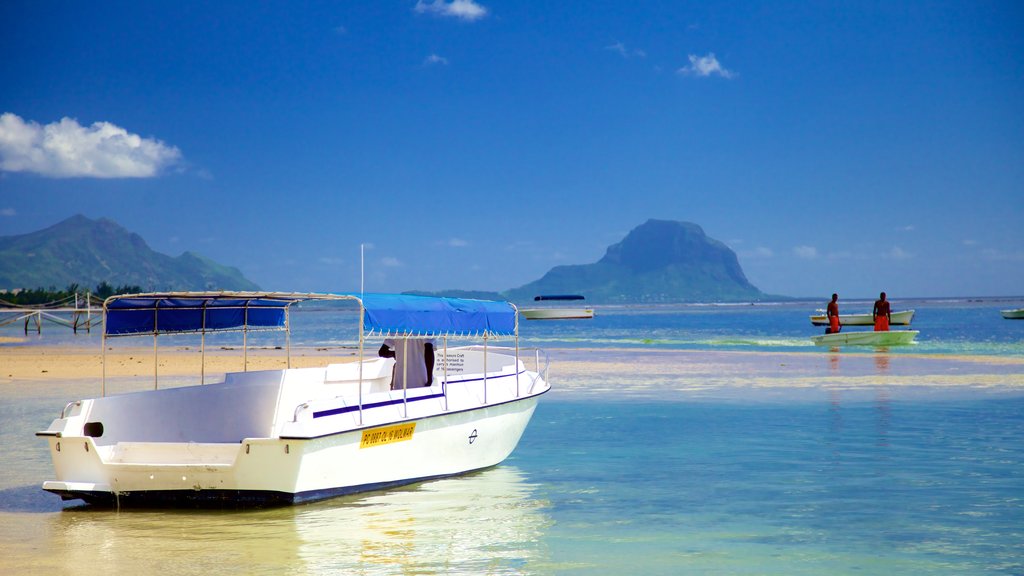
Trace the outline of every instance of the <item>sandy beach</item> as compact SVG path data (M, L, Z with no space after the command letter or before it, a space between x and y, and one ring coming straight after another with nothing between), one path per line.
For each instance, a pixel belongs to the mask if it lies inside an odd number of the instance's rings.
M287 367L288 359L285 350L260 348L249 350L245 359L240 348L219 347L213 350L207 350L204 358L200 350L192 347L161 347L158 356L158 366L154 366L153 347L134 347L109 350L105 356L107 378L152 377L155 369L163 377L199 375L204 362L207 376L245 370L281 369ZM100 379L104 373L104 356L96 347L0 345L0 384L21 381ZM291 368L322 366L328 364L355 360L355 352L349 349L333 348L293 348L291 352Z
M867 390L882 388L920 388L924 385L931 389L1024 391L1024 359L1012 357L889 354L885 352L760 352L575 348L549 350L549 377L556 395L569 394L575 397L617 396L626 399L651 399L697 394L733 395L750 391ZM227 372L287 368L286 350L275 348L250 348L244 359L242 348L220 347L206 350L205 357L194 347L161 347L155 367L152 347L113 348L104 356L94 347L0 344L0 386L38 382L98 382L105 374L108 381L147 383L157 374L161 382L187 384L203 376L207 383L216 382ZM291 368L307 368L356 360L356 350L339 347L291 347ZM523 360L534 369L535 357L524 354Z

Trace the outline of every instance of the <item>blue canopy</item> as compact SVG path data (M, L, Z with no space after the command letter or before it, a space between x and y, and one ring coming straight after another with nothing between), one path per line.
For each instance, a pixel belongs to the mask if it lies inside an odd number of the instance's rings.
M365 309L364 328L367 332L378 332L382 334L412 334L432 336L451 335L479 335L485 333L493 335L512 335L516 333L515 307L506 302L406 295L382 294L364 294L362 300Z
M454 335L512 335L516 333L515 308L506 302L384 294L309 294L241 292L143 294L111 297L105 304L105 334L110 336L209 332L235 330L287 330L286 308L297 302L312 300L338 300L361 301L364 309L364 331L389 335L416 335L431 336Z

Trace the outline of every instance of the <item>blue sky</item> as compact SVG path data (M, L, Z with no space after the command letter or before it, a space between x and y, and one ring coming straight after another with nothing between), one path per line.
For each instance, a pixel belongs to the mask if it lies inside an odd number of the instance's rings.
M170 256L189 250L238 267L266 290L358 290L360 244L366 244L366 290L509 289L537 279L554 265L591 263L649 217L693 222L735 250L749 279L765 292L796 296L843 295L865 298L885 289L891 297L1020 295L1024 293L1024 8L1020 2L532 2L415 0L396 2L85 2L5 1L0 10L0 235L30 233L77 213L113 219Z

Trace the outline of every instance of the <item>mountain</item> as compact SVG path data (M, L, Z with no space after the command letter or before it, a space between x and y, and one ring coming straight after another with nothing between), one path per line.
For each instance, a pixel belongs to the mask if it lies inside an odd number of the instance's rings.
M733 251L720 241L708 237L700 226L692 223L651 219L634 229L619 243L609 246L603 258L592 264L556 266L540 279L504 293L512 301L527 301L540 294L582 294L592 303L652 303L752 301L769 298L747 280Z
M111 285L135 285L147 290L258 290L258 286L244 277L237 268L222 265L192 252L173 257L153 251L139 235L129 232L114 221L104 218L93 220L81 215L76 215L44 230L22 235L0 237L0 289L63 287L73 283L92 287L104 281Z

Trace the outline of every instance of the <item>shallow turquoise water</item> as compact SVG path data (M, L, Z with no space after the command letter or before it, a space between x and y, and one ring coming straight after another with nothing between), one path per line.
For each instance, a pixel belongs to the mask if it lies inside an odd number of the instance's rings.
M551 502L548 512L554 522L546 537L558 573L903 574L1021 574L1024 570L1024 398L915 402L892 399L883 391L874 401L845 402L838 392L825 402L765 403L710 402L674 403L544 403L510 463L520 468L538 486L536 495Z

